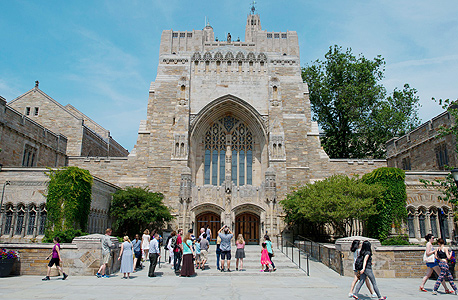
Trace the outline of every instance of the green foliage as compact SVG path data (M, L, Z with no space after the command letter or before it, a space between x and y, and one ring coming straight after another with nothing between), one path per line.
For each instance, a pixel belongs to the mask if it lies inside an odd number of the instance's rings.
M345 234L345 227L349 225L350 229L355 219L364 221L376 213L374 202L383 192L383 188L377 185L369 185L355 178L350 178L344 175L335 175L321 181L307 184L288 194L285 200L279 201L286 213L285 220L288 224L313 223L318 225L329 224L333 225L339 235Z
M79 227L84 231L87 226L90 209L92 194L92 188L93 178L89 171L75 167L66 167L61 169L51 169L46 173L50 179L48 187L46 206L48 214L48 228L57 231L66 230Z
M393 236L395 237L390 237L382 241L381 242L382 245L409 245L409 239L408 235L403 234L405 235Z
M42 241L44 243L52 243L55 237L59 237L62 244L63 243L71 243L74 238L79 236L83 236L88 234L79 229L69 228L71 229L61 230L56 230L54 231L50 230L46 230L45 235L45 236Z
M395 89L390 96L386 98L386 90L379 82L383 77L385 63L384 59L378 56L372 60L367 59L362 55L354 56L349 48L344 52L342 48L336 45L326 53L324 61L318 60L302 69L302 78L309 85L310 97L314 118L325 132L325 136L322 141L325 150L331 158L362 158L366 157L383 158L385 154L385 142L395 136L401 135L419 124L417 113L419 100L415 90L406 84L402 90Z
M382 241L388 238L391 232L393 223L396 228L400 228L401 224L407 219L406 198L405 174L403 170L396 168L384 168L379 168L367 174L362 177L363 182L370 184L376 184L384 186L385 190L381 196L375 202L377 214L374 215L369 218L368 226L369 236L376 238Z
M165 222L169 221L173 218L167 206L164 205L162 201L164 197L161 193L154 193L145 188L133 187L128 187L125 189L118 190L113 196L112 204L110 208L110 214L114 219L115 221L113 225L115 231L131 236L141 232L146 228L160 228Z

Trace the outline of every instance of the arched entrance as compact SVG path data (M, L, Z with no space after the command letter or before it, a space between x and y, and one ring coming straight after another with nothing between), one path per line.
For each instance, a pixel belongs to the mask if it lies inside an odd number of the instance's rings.
M218 231L221 227L221 216L213 212L205 212L200 214L196 217L197 232L196 230L196 235L200 235L200 228L204 228L208 224L211 231L212 237L211 236L211 241L216 241L217 233Z
M260 230L259 226L260 224L260 220L259 216L255 215L256 214L245 212L247 213L242 213L236 216L235 225L235 238L237 238L238 234L242 234L247 244L259 244L260 240Z

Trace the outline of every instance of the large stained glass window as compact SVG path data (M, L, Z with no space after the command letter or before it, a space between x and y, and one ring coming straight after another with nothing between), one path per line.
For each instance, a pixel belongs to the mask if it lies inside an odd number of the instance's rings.
M231 177L234 184L240 186L247 184L251 186L252 182L253 141L253 136L251 132L245 124L239 120L231 116L225 116L210 126L205 135L204 142L204 184L220 185L224 184L226 167L226 154L233 156L230 161L231 169ZM226 152L229 148L230 152Z

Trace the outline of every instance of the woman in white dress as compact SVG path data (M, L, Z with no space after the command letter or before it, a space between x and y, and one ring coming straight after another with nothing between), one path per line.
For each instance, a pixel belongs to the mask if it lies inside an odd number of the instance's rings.
M133 246L128 236L124 236L123 240L125 241L121 244L121 250L119 255L118 260L121 260L120 272L124 275L121 279L130 279L130 275L133 271ZM127 278L126 276L127 273Z
M145 229L144 233L142 237L142 241L143 259L144 261L148 260L149 254L149 250L150 238L150 233L148 229Z

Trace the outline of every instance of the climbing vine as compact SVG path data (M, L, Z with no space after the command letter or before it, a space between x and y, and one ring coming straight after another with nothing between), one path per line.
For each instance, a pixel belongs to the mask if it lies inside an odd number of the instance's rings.
M394 225L398 230L407 217L406 202L406 197L405 174L403 170L396 168L385 168L379 168L367 174L362 177L363 182L370 184L378 184L383 186L386 188L380 197L375 199L376 209L377 213L369 218L368 226L369 236L383 240L387 239L391 233L392 225Z
M84 231L87 226L92 196L92 188L93 178L88 170L81 169L77 167L66 167L61 169L50 169L46 174L50 179L48 187L46 206L48 217L47 231L60 231L78 227Z

